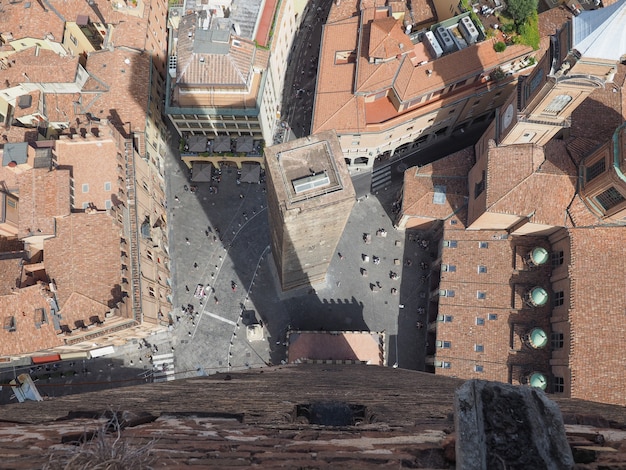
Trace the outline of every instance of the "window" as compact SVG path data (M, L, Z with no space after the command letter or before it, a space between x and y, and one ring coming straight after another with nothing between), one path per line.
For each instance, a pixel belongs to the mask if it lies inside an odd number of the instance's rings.
M442 264L441 271L444 272L456 272L456 266L454 265Z
M479 248L484 249L488 248L488 242L484 241L480 242L479 243Z
M477 372L483 372L483 366L481 365L475 365L474 367L474 371Z
M487 273L487 267L483 265L479 265L478 268L478 272L479 274L483 273Z
M475 200L480 194L482 194L485 189L486 175L486 173L483 169L482 173L482 177L480 182L475 183L475 187L474 196Z
M112 204L111 200L105 200L105 208L106 210L110 210L112 208Z
M85 210L89 208L90 207L90 203L88 202L84 202L82 205L82 209Z
M110 191L111 189L111 183L109 182L105 182L104 185L104 190L106 191Z
M148 289L149 294L151 297L155 297L155 292L153 287L149 286Z
M564 262L564 252L562 251L556 251L551 253L551 261L552 267L556 267L562 265Z
M451 363L449 362L444 362L446 361L442 362L441 367L445 369L450 369L451 367Z
M481 326L485 324L485 319L482 317L476 317L476 325Z
M564 393L565 389L565 385L564 378L562 377L554 377L553 388L553 392L556 393Z
M611 187L606 190L600 194L595 197L596 201L602 206L605 211L607 211L611 209L626 200L622 194L614 187Z
M605 171L606 167L604 158L585 168L585 182L589 182Z
M84 193L88 193L89 191L89 184L82 184L82 192Z
M492 314L488 314L488 320L493 321L497 320L498 316L499 315L495 314L491 313Z
M455 295L455 291L451 290L444 289L440 289L439 293L441 297L454 297Z
M553 307L558 307L563 305L564 303L564 292L562 291L557 291L559 292L554 292L553 301Z
M455 240L444 240L443 242L443 246L445 247L452 248L456 248L457 246L457 241Z
M5 201L7 202L7 206L11 208L16 208L16 206L17 204L15 200L6 198L8 199Z
M552 332L551 335L551 346L552 350L561 349L564 347L564 337L563 333Z
M451 342L449 341L438 341L437 340L436 345L438 348L446 349L450 349L451 347Z
M477 291L476 297L478 298L476 299L484 300L486 297L486 293L481 291Z
M474 351L477 352L484 352L484 346L481 344L475 344L474 347Z
M71 33L70 36L70 41L75 45L73 46L77 46L77 40Z
M453 321L453 316L449 315L438 315L437 320L438 322L449 323Z
M153 260L152 252L150 250L146 250L146 256L149 260Z

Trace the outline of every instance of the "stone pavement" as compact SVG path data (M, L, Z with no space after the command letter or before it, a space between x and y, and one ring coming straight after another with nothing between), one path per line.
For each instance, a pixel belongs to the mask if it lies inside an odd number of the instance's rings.
M200 183L195 193L183 190L189 184L187 171L173 156L167 163L169 217L174 309L172 313L171 343L175 350L174 359L177 378L199 374L207 374L277 364L285 359L285 333L290 328L308 330L369 330L386 332L389 365L398 364L401 368L424 369L425 329L416 329L417 308L426 302L418 295L421 262L429 253L406 241L407 234L394 229L388 213L397 188L392 188L377 197L362 198L355 206L337 250L339 254L332 260L325 285L286 294L277 291L270 249L264 184L236 184L237 170L224 168L218 194L209 193L208 183ZM263 340L247 341L246 324L262 322L264 334ZM193 296L199 284L207 295L201 300ZM371 233L371 243L364 244L363 233ZM378 229L386 229L387 237L375 236ZM193 306L193 314L182 310L189 305ZM392 271L399 275L397 281L390 278ZM373 264L374 255L380 258L380 264ZM411 258L411 267L404 264L407 258ZM362 269L367 269L367 276L362 275ZM363 255L369 256L369 262L365 262Z

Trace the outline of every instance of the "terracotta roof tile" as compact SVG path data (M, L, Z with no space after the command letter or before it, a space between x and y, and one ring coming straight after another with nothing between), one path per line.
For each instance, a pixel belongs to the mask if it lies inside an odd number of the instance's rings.
M553 141L544 148L526 144L503 147L493 147L489 149L486 191L487 196L487 211L525 216L532 214L530 221L534 223L561 226L567 221L565 212L575 193L577 171L565 149L564 144L559 141ZM546 192L544 187L552 187L554 191Z
M384 361L384 334L373 332L344 332L294 331L289 334L288 358L290 363L319 360L331 360L341 362L355 361L364 362L371 365L383 365Z
M623 252L626 241L626 227L569 228L572 261L569 267L570 287L570 302L569 319L571 331L571 342L569 358L571 373L571 397L589 400L624 405L625 401L626 379L624 358L626 353L623 339L626 335L626 323L623 318L626 311L626 291L622 282L626 277L626 265L618 254Z
M116 47L128 47L142 50L146 49L146 39L148 28L148 19L128 16L116 23L113 29L111 36L110 43Z
M0 296L0 319L4 327L11 316L15 320L15 331L10 331L4 328L0 329L0 356L16 355L28 353L61 345L63 341L57 336L51 316L50 307L46 296L39 285L18 289L13 293ZM47 317L47 323L37 327L36 320L41 316L35 312L39 309L44 309Z
M22 273L22 264L24 261L25 256L21 253L16 253L8 257L6 253L2 252L0 260L0 296L9 294L20 285L20 280Z
M2 13L0 16L0 29L5 37L9 33L16 40L27 38L45 39L47 35L51 35L51 40L62 43L65 21L51 10L42 8L43 4L37 2L31 4L31 8L25 9L23 2L8 2L3 4Z
M599 142L594 139L591 139L583 137L576 137L567 141L566 147L568 152L572 158L573 162L577 165L594 150L600 146Z
M80 119L79 114L77 113L80 100L80 93L44 93L44 99L46 106L47 119L52 123L67 123L71 126L75 124L77 118Z
M89 204L100 210L107 209L106 200L115 205L120 184L117 157L117 150L115 141L107 137L90 137L86 138L77 137L71 138L63 137L56 142L55 151L59 168L70 169L74 183L74 209L83 209L84 204Z
M13 117L18 118L32 114L38 111L39 105L39 101L41 94L39 90L33 90L17 98L18 105L14 108ZM20 98L30 96L30 106L26 107L19 106Z
M314 132L331 129L341 132L359 132L365 130L368 124L377 124L381 122L380 116L370 121L365 112L365 96L353 94L355 89L364 95L393 87L399 98L406 101L443 88L449 84L494 68L504 62L509 62L532 51L529 47L518 45L508 47L504 53L495 53L492 40L487 40L421 65L415 58L418 53L413 46L406 43L404 54L384 63L369 63L369 46L376 50L385 50L385 56L400 48L396 46L406 36L403 31L402 22L386 18L370 23L375 17L373 6L381 3L369 1L360 4L360 11L355 3L346 1L331 6L328 23L324 26L318 72L312 127ZM355 64L336 63L336 53L357 50L357 43L359 48ZM383 21L381 28L374 26L374 38L370 32L370 24L376 24ZM406 119L410 119L410 112L424 113L424 109L419 108L403 115ZM387 120L400 115L396 112L392 115L384 114L383 119Z
M222 86L229 88L238 87L245 88L253 71L252 67L256 49L253 43L244 39L238 39L238 45L233 44L229 36L229 49L227 53L215 52L199 52L196 46L199 39L195 39L196 24L199 20L194 13L182 18L178 31L177 56L177 70L176 83L185 85Z
M79 56L61 56L52 51L43 49L37 50L36 46L17 52L6 59L10 66L7 68L0 69L0 82L5 88L7 81L11 87L24 82L45 83L74 83L75 81L79 60Z
M608 84L603 88L597 88L573 111L571 119L571 135L578 137L583 137L601 142L608 141L616 128L626 120L626 107L624 103L626 95L623 90L626 82L626 65L619 63L617 67L617 71L612 84Z
M468 193L467 184L467 175L474 162L474 154L473 147L469 147L425 166L408 169L404 175L404 184L401 213L404 215L446 220L455 216L459 216L461 208L466 206ZM443 204L435 201L435 189L440 190L443 187L445 191L445 198ZM461 226L465 226L465 219L461 220Z
M565 226L572 227L590 227L599 225L603 225L604 221L598 218L589 208L579 195L577 194L572 201L572 202L567 211L568 215L568 222Z
M74 213L67 217L57 219L57 237L44 241L45 261L46 271L50 278L55 280L57 287L57 297L61 311L73 292L81 294L96 302L113 307L121 298L121 267L122 263L120 245L121 230L105 211L95 213Z
M19 176L19 236L22 238L33 234L38 235L55 235L55 218L70 214L70 175L68 170L52 170L35 168Z
M119 123L131 123L133 131L144 131L150 90L147 81L150 75L150 58L149 54L125 48L117 48L112 51L106 50L89 53L86 69L93 77L106 86L107 93L82 95L79 111L82 114L89 112L96 118L106 118Z

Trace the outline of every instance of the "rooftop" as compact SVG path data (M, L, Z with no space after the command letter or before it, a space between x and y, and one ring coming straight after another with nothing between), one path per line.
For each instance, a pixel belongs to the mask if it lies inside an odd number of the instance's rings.
M119 47L112 50L104 50L93 52L88 55L86 69L97 85L97 89L92 90L93 94L82 94L78 108L81 114L89 113L96 119L109 119L112 123L120 124L131 123L131 130L141 132L145 129L146 113L148 106L150 89L145 83L150 74L151 59L149 54L128 48Z
M285 204L286 209L308 205L323 205L333 199L338 198L354 197L354 190L344 162L339 142L334 132L329 131L269 147L265 149L265 159L268 171L270 172L279 201Z
M14 356L47 349L61 345L63 341L57 336L49 301L49 293L38 284L33 286L17 289L13 292L0 296L0 318L4 326L0 332L0 356Z
M56 231L56 217L68 216L70 212L70 172L66 170L49 170L45 168L35 168L19 176L19 236L22 238L34 235L41 236L54 236Z
M375 332L363 331L350 332L338 331L290 331L288 337L288 362L292 363L311 362L319 362L344 363L361 362L370 365L384 365L384 334Z
M462 227L467 222L463 219L458 219L467 203L468 192L467 183L467 175L474 163L474 152L473 147L469 147L437 161L422 167L415 167L406 171L404 175L404 183L401 213L410 215L419 214L424 217L445 220L456 220Z
M467 41L461 33L454 34L455 53L435 54L425 45L425 31L409 35L405 34L403 22L392 17L383 17L372 1L357 4L354 0L332 5L328 21L324 26L312 126L314 132L330 129L358 132L370 125L382 123L401 115L407 120L430 101L423 98L429 93L440 90L446 86L494 69L502 63L508 63L531 52L530 47L519 45L509 46L504 52L496 53L493 46L495 39L482 40L482 35L478 33L478 42ZM378 93L392 88L399 100L404 104L415 102L400 112L387 96L379 97ZM463 15L441 24L446 31L459 25ZM356 60L341 60L337 58L351 51L356 51ZM364 101L376 94L376 100ZM439 40L433 35L433 41Z
M111 309L121 300L122 260L120 243L121 229L107 212L102 211L93 213L74 213L69 216L56 218L56 237L46 240L44 246L46 271L50 279L54 279L57 286L57 300L62 311L72 293L78 293Z

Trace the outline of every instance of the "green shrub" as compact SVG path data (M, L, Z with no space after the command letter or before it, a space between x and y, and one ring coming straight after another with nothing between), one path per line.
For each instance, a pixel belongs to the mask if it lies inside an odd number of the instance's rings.
M506 48L507 47L505 43L501 41L499 41L494 44L494 50L497 52L503 52Z

